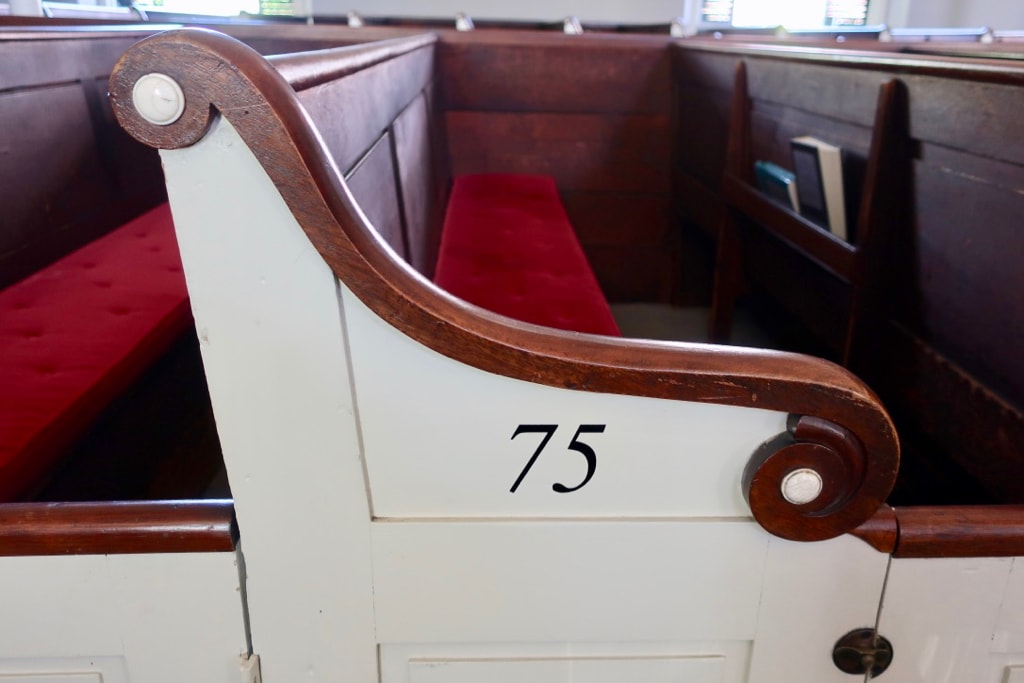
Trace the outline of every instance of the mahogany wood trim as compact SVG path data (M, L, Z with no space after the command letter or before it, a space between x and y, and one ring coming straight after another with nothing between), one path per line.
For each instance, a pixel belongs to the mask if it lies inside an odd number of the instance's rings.
M874 514L894 484L899 461L899 447L893 423L872 391L849 372L827 361L795 354L734 347L627 340L564 332L517 322L469 305L436 288L383 248L365 221L289 84L266 60L240 42L217 33L183 30L158 35L136 44L118 63L111 80L111 98L120 123L139 140L156 147L175 148L190 145L202 137L217 111L231 122L273 180L301 226L337 277L378 316L415 340L444 355L487 372L567 389L761 408L818 417L851 433L867 455L863 476L846 504L836 511L805 517L801 537L806 540L834 537L859 526ZM185 111L178 121L166 127L152 126L135 113L130 92L138 78L156 70L179 82L186 95Z
M293 54L272 56L267 58L297 92L331 81L339 79L356 72L427 46L434 45L437 41L437 36L431 33L370 43Z
M733 177L740 187L753 181L750 135L751 103L748 94L746 63L740 59L734 68L734 82L730 110L729 129L722 185L722 198L724 207L718 225L713 287L709 324L709 337L711 341L726 342L730 336L736 303L744 284L742 256L742 240L736 214L728 202L729 195L726 180Z
M815 417L792 415L785 432L766 442L757 450L745 468L742 479L742 489L755 519L767 530L777 536L793 540L817 540L808 528L808 520L829 516L845 507L855 495L864 477L867 459L860 441L848 430L830 421ZM801 470L813 472L819 477L821 488L816 497L806 503L793 503L783 494L783 483L789 474Z
M861 525L849 533L861 539L880 552L890 554L895 551L898 541L899 529L895 510L887 504L883 504L874 515Z
M962 468L979 482L998 501L1008 503L1024 500L1024 482L1020 474L1024 465L1024 411L1008 401L955 362L926 343L913 331L893 321L886 329L886 346L892 350L892 360L888 372L883 376L880 390L892 394L892 409L921 417L918 425L930 438L943 445ZM960 428L966 422L973 425L968 431Z
M906 84L897 79L891 79L880 86L870 148L862 186L863 192L856 219L856 249L849 280L852 286L851 298L842 356L845 365L872 379L879 372L871 366L877 362L877 354L872 352L882 334L881 327L888 316L891 294L887 285L892 279L886 254L897 233L905 230L910 222L908 204L910 195L909 180L911 175L908 99Z
M759 58L803 62L827 66L897 73L903 75L925 75L1010 85L1024 85L1024 71L1019 63L1009 60L987 59L957 59L946 56L914 55L889 51L856 50L815 46L801 46L731 41L726 44L706 39L693 38L675 41L673 48L677 50L707 52L732 55L738 58Z
M874 516L850 532L879 551L891 554L896 558L1009 557L1024 556L1024 505L1002 506L927 506L896 508L882 504Z
M723 177L723 196L727 202L757 223L771 227L769 231L787 240L797 247L809 258L846 281L851 281L855 270L856 247L803 217L788 210L769 200L752 185L739 179L728 171Z
M232 501L227 500L76 503L14 503L0 505L0 556L116 554L202 552L225 552L234 550L238 537Z
M560 31L528 31L508 29L494 29L492 30L468 32L449 30L439 31L442 44L454 44L467 43L478 45L542 46L557 45L573 46L580 48L599 46L606 49L613 49L617 47L633 47L639 45L669 45L671 41L670 35L648 35L636 33L586 33L579 35L567 35Z
M1024 556L1024 505L1006 506L965 506L935 507L929 506L896 508L895 513L900 535L893 556L899 558L977 557L1009 557Z
M676 201L675 206L677 213L681 216L690 220L698 226L702 232L710 237L714 237L721 218L721 214L725 210L724 203L717 191L695 176L677 168L673 180L673 195Z
M742 182L748 183L753 182L751 143L751 101L749 97L749 90L746 63L740 59L735 68L729 127L730 134L728 138L725 165L726 172L730 173Z

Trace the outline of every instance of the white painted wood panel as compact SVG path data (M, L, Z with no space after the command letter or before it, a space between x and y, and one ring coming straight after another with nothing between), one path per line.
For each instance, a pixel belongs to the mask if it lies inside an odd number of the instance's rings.
M440 673L453 671L453 676L462 676L464 672L494 664L496 669L479 676L475 680L491 682L499 673L520 674L519 663L541 660L547 664L537 672L517 676L517 681L534 681L532 674L553 671L551 663L568 664L585 661L585 668L571 669L579 682L581 675L607 664L621 682L646 681L661 674L672 676L668 680L691 682L689 676L710 674L714 683L740 683L746 680L749 662L750 643L743 641L718 641L659 642L649 641L617 642L602 641L591 643L542 643L385 644L381 646L381 683L413 683L417 675L428 676L432 673L423 670L439 664Z
M1005 668L1003 680L1000 683L1024 683L1024 666L1013 666Z
M0 682L5 683L104 683L104 676L96 671L92 673L53 673L31 674L8 674L0 673Z
M772 537L769 544L750 674L750 683L769 683L805 681L809 683L849 683L853 678L836 668L832 661L832 650L837 640L854 628L874 627L889 558L855 537L845 536L816 543L800 543Z
M749 517L740 489L742 470L759 444L785 430L785 415L774 411L565 390L502 377L468 367L432 351L395 331L343 288L374 515L379 518L466 517ZM584 480L587 469L585 457L567 448L580 425L605 425L602 433L580 435L579 440L594 448L598 463L591 481L575 492L563 494L551 490L556 482L572 488ZM557 425L556 432L514 494L509 492L544 436L528 433L512 438L519 425Z
M377 636L381 642L581 642L607 641L750 640L755 632L767 536L755 523L706 521L685 523L635 522L374 523L373 533Z
M612 658L591 658L476 660L415 660L410 662L410 683L520 683L527 680L533 683L628 683L636 681L647 683L722 683L725 665L722 657Z
M1013 558L930 558L926 559L893 559L890 569L878 631L892 642L894 653L893 663L883 676L901 683L999 683L992 656L993 638L1007 589Z
M376 649L373 637L368 508L357 425L348 374L343 321L334 277L306 237L257 160L227 121L218 120L204 139L191 148L161 153L204 363L243 542L247 568L252 637L266 681L330 680L377 681Z
M73 556L0 558L0 586L4 586L0 614L0 681L33 675L33 683L47 676L64 683L60 676L77 675L67 682L83 683L98 672L105 683L235 683L239 675L239 657L247 651L236 554L231 552L148 555Z
M997 618L992 646L993 652L1014 653L1024 654L1024 558L1014 558L1011 564L1006 589ZM1024 657L1021 657L1021 663L1024 663Z

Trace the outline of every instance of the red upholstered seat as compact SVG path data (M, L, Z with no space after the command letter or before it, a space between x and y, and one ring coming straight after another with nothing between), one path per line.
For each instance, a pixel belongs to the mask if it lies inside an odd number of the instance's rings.
M16 499L39 480L65 450L118 394L122 392L191 325L191 312L169 209L165 203L0 293L0 492L0 500Z
M434 283L452 294L488 310L522 321L572 331L609 335L621 334L560 200L554 179L546 176L499 174L484 174L456 177L448 205Z

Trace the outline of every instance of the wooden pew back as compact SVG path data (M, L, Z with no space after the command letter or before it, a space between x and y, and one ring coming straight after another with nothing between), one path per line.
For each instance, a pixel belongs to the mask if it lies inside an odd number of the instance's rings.
M4 208L0 238L0 288L15 282L159 203L165 195L157 155L124 134L115 122L106 97L107 82L116 58L138 39L154 32L150 30L115 30L83 32L35 29L6 29L0 35L0 137L5 159L0 168L0 203Z
M1020 234L1017 225L1024 174L1015 114L1024 101L1024 72L1015 62L843 50L814 50L785 46L720 44L697 40L675 44L676 80L686 106L680 106L679 151L676 164L681 216L715 237L723 208L719 181L725 168L733 74L739 60L746 64L751 95L752 159L766 159L792 168L787 144L794 135L813 134L864 154L869 144L879 83L897 78L906 90L907 110L903 124L910 144L903 181L883 214L895 220L879 235L887 244L876 264L882 279L875 308L887 320L875 338L877 368L867 377L902 419L908 438L926 434L923 451L947 454L981 481L996 500L1017 501L1024 495L1014 474L1024 465L1017 445L1024 429L1024 368L1012 342L1024 333L1024 300L1018 295ZM754 232L749 235L746 266L752 278L811 330L835 352L845 288L778 241Z
M679 247L670 212L670 164L673 129L670 66L666 37L615 35L564 35L509 31L443 34L439 52L452 173L544 173L555 177L570 219L609 301L672 301L679 295Z
M301 74L302 67L293 60L281 63L282 72L289 78L353 193L375 229L400 257L429 278L436 261L444 204L450 181L444 146L444 131L435 84L436 37L429 35L411 39L396 39L349 50L346 65L327 73Z

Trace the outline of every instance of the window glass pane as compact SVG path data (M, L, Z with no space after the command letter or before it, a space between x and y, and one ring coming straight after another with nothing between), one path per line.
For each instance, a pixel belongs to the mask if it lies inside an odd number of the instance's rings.
M829 0L826 12L826 25L833 26L865 25L867 16L867 2L863 0Z
M703 23L731 23L733 10L733 0L704 0L701 19Z
M259 10L261 14L268 15L292 15L294 11L292 0L259 0Z
M260 0L137 0L138 6L144 10L158 11L188 14L201 14L223 16L233 16L245 12L253 14L260 12Z
M782 26L793 29L835 26L865 25L866 21L868 0L777 0L771 3L764 0L704 0L702 4L702 23L729 23L737 27L765 27Z

